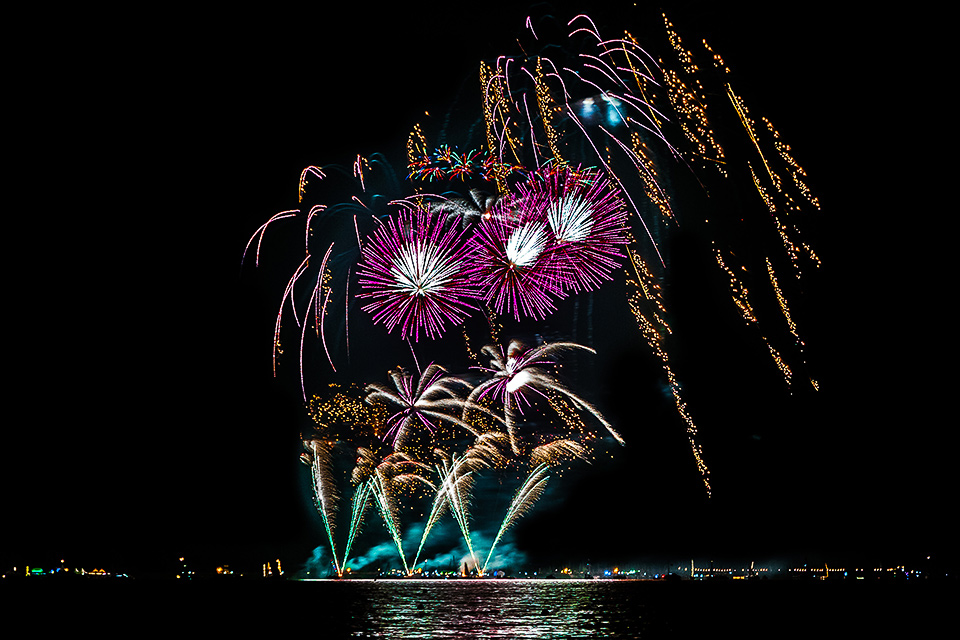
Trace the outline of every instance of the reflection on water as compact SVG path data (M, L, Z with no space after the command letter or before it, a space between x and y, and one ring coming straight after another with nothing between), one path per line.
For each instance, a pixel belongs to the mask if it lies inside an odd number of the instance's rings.
M349 622L342 620L352 638L539 638L619 637L632 638L646 637L652 623L640 592L627 582L576 580L551 581L515 580L494 581L464 580L390 580L386 581L355 581L332 583L338 592L336 599L347 604Z
M0 581L0 601L19 620L48 620L53 605L60 620L93 620L126 637L145 627L170 627L170 635L224 636L249 637L299 637L332 640L344 638L539 638L622 638L753 637L758 638L813 637L935 637L954 624L956 580L905 581L735 580L698 581L566 580L354 580L305 582L276 580L195 581L161 580L104 581L80 579Z

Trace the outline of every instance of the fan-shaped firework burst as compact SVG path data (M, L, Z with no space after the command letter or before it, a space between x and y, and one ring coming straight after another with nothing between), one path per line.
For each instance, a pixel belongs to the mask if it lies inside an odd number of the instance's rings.
M384 322L389 332L400 325L402 337L419 339L421 330L433 339L443 333L445 323L460 324L468 315L467 309L476 309L467 301L478 297L477 289L463 268L464 255L463 230L443 224L442 218L431 216L421 209L403 208L396 219L392 219L375 231L363 249L358 271L360 285L363 290L357 297L373 299L362 309L373 314L375 322Z
M466 451L463 455L451 454L441 449L433 450L437 460L434 466L437 474L437 485L431 487L436 491L429 517L425 525L417 555L412 566L416 566L420 554L431 530L445 510L449 509L458 524L469 552L476 564L476 559L469 530L469 506L473 484L478 471L491 465L487 455L500 456L490 438L502 437L502 434L490 434L489 438L484 435L477 438L478 444Z
M551 254L556 264L556 272L561 282L576 292L595 290L603 281L611 279L610 272L620 266L621 247L629 242L627 234L627 209L617 190L597 170L574 171L568 167L535 174L534 179L519 187L522 198L529 203L528 207L544 216L550 235Z
M386 456L372 471L364 483L358 489L357 496L362 496L362 504L353 511L362 514L367 497L372 495L385 526L393 539L404 567L405 572L409 574L409 567L402 548L401 526L398 512L397 491L401 486L412 487L420 483L432 486L423 475L427 470L426 466L413 460L402 452L395 452ZM356 533L351 530L351 543ZM359 523L360 519L355 516L354 521ZM344 566L347 561L346 554L344 560ZM358 501L355 495L355 506Z
M486 570L497 544L507 530L523 515L530 510L543 492L549 479L549 472L550 468L548 464L542 463L533 470L518 490L510 504L500 527L492 544L484 563L482 571Z

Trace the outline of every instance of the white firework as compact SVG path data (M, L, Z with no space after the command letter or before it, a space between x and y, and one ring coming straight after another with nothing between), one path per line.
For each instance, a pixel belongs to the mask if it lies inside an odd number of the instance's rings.
M450 260L448 256L442 255L435 244L418 241L402 248L394 258L391 272L395 279L395 289L411 296L429 296L443 291L459 268L459 264Z
M562 243L571 242L583 242L589 238L594 225L593 217L594 212L588 200L569 194L558 200L551 201L547 209L547 217L551 228L558 242Z
M505 254L511 266L524 267L529 267L535 264L547 245L548 237L542 224L532 222L523 225L514 230L509 237L505 247Z

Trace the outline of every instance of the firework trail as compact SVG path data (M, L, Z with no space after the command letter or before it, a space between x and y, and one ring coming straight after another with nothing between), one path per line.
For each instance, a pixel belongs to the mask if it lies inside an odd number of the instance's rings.
M276 214L270 218L267 222L260 226L256 232L251 237L248 241L243 253L241 260L241 267L251 244L255 238L259 235L260 237L257 243L257 247L255 263L259 267L259 258L261 245L268 225L277 220L286 218L295 217L299 212L299 210L287 210Z
M471 447L462 455L452 454L440 449L435 449L434 453L438 461L434 465L438 480L437 485L432 487L436 492L416 556L411 567L416 568L420 554L431 530L443 514L448 509L456 520L475 565L479 566L473 547L469 529L469 508L472 489L476 474L483 469L500 464L505 460L501 451L506 439L504 434L497 432L489 432L478 436Z
M354 493L351 502L351 515L350 526L347 541L344 548L342 567L346 566L354 542L362 527L363 518L368 505L372 490L371 480L381 459L373 451L364 447L358 447L357 452L357 458L355 466L351 474L351 482L354 487Z
M669 353L666 348L666 337L671 333L661 289L655 277L640 255L628 249L632 271L627 273L628 305L649 348L660 361L666 376L677 411L686 426L687 439L707 494L711 496L710 471L703 457L702 447L698 441L698 428L694 421L682 396L682 388L672 368Z
M509 528L514 525L519 518L531 509L544 490L549 479L549 465L544 463L539 465L532 470L518 490L510 504L500 527L488 553L483 566L482 572L486 572L486 568L497 544Z
M354 494L351 503L351 516L350 527L347 541L344 548L343 560L340 567L345 567L346 565L355 540L361 529L363 521L363 517L367 508L372 488L370 482L364 482L357 485L354 490Z
M380 474L375 473L367 482L368 492L373 495L374 500L385 526L390 534L397 548L405 573L409 573L409 568L403 551L399 520L397 515L396 502L393 497Z
M807 205L815 212L820 211L820 204L803 180L807 174L793 157L789 145L785 144L768 118L762 118L766 132L752 117L743 97L737 94L727 76L730 71L720 57L704 42L704 47L724 80L716 85L716 95L724 95L727 99L709 107L715 111L731 107L746 136L749 152L744 159L729 157L724 161L726 177L745 165L753 191L760 199L776 234L782 254L789 262L797 281L801 279L805 260L818 269L821 261L807 243L801 240L800 222L810 218ZM803 353L805 344L800 338L797 326L791 315L788 295L782 283L778 282L772 263L772 254L776 252L774 242L766 242L761 246L735 246L736 237L727 236L710 239L717 265L727 278L732 300L744 322L758 329L758 333L787 386L791 387L795 371L782 352L793 350L799 354L800 365L807 366ZM772 292L792 338L792 343L775 347L772 337L760 329L759 307L751 304L747 292L752 289L756 298L758 290L768 296ZM684 48L672 25L664 18L673 47L684 66L685 75L699 84L705 81L692 53ZM703 108L698 115L707 132L707 102L701 100ZM766 273L770 279L765 282L762 276L750 285L745 281L754 273ZM810 377L811 386L816 390L817 382ZM762 171L755 170L755 165L762 165ZM784 172L789 174L788 180L781 177ZM769 284L769 292L762 291Z
M341 566L337 561L337 555L334 537L334 529L338 497L332 469L333 443L321 440L313 439L303 442L307 452L301 454L301 461L310 466L316 507L322 518L327 535L333 557L334 567L338 576L343 574Z

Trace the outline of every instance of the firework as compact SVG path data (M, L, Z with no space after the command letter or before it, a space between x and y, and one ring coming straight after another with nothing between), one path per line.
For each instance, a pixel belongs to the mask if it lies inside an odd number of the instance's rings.
M394 384L394 390L380 383L371 383L367 388L366 403L382 402L398 406L399 410L387 419L388 430L383 437L395 448L403 447L420 427L433 434L439 422L463 428L476 436L476 432L471 425L459 417L463 410L463 400L457 392L457 387L470 387L463 379L445 375L446 371L440 365L430 364L417 381L410 372L402 368L387 372Z
M422 134L419 130L412 133L408 141L409 169L409 179L416 180L436 181L458 179L464 181L468 178L478 177L492 181L496 176L513 172L525 173L526 169L518 165L507 165L496 161L488 152L481 150L473 150L461 153L447 145L442 145L430 154L426 152Z
M386 457L375 469L368 482L382 518L396 545L406 573L411 573L402 548L397 501L397 492L402 487L410 488L419 484L431 485L424 476L427 471L427 466L417 462L402 452L394 452Z
M529 406L531 401L525 394L532 392L545 397L548 391L558 393L567 398L578 408L587 411L597 418L618 442L623 443L622 438L594 407L568 389L555 377L549 374L544 367L556 364L553 355L562 350L580 349L595 353L594 349L570 342L544 344L530 349L516 339L510 341L506 354L500 346L488 345L482 350L490 357L490 367L477 367L491 377L474 388L467 400L471 407L489 395L503 404L506 427L514 453L520 453L519 441L516 430L517 413L522 414L523 405Z
M325 440L347 442L356 442L382 435L388 416L386 407L379 403L370 404L364 401L364 386L354 384L348 385L330 384L326 394L313 396L307 406L307 413L315 424L317 436Z
M549 228L540 202L508 197L500 200L492 209L489 216L481 220L468 244L468 268L482 289L484 299L499 313L511 314L518 319L522 315L542 320L556 309L554 299L565 297L563 275L558 262L552 255Z
M346 565L351 550L357 534L359 534L371 492L372 485L368 482L363 482L355 487L353 497L351 503L351 520L348 538L344 548L343 561L341 564L341 571L340 575L342 575L342 567Z
M477 222L482 218L490 218L491 210L497 200L495 196L477 189L471 189L467 198L455 197L447 198L440 202L431 204L429 208L431 215L439 215L444 217L447 224L451 224L455 221L459 221L459 225L463 230L468 226Z
M433 527L446 510L450 511L456 520L466 543L471 556L476 563L476 558L469 533L469 502L473 481L473 475L479 466L476 461L464 456L452 455L438 448L435 452L440 461L435 466L438 479L430 512L413 565L416 566L421 551Z
M318 439L304 440L304 446L307 451L301 454L301 462L310 466L316 507L322 518L333 557L334 567L338 575L342 575L342 569L337 560L336 546L334 539L334 528L338 497L331 464L334 443Z
M464 231L444 224L439 216L430 216L422 209L403 208L398 215L376 230L363 248L361 260L357 270L361 291L356 297L373 300L362 308L373 315L374 323L383 322L390 333L399 325L402 338L412 337L418 341L422 332L430 338L440 337L447 323L458 325L476 308L468 301L478 298L478 291L464 268Z
M437 485L433 487L435 494L414 563L410 566L415 567L420 554L432 528L447 509L451 512L457 522L474 563L478 565L469 530L469 509L471 493L476 474L483 469L499 465L505 460L501 450L506 440L505 434L497 432L488 432L477 437L472 446L462 455L452 454L440 449L433 450L437 461L434 466L438 479Z
M541 464L534 468L520 487L511 502L486 558L482 569L484 573L496 546L506 531L524 514L529 511L545 489L549 476L549 465Z
M303 363L307 326L317 333L326 361L337 375L350 375L341 368L327 342L337 336L335 324L323 322L330 310L344 309L343 337L347 340L350 303L358 299L373 321L407 341L419 372L412 341L447 339L446 329L460 325L469 356L475 360L473 327L464 320L482 309L493 343L481 349L489 364L473 368L485 376L476 386L433 363L418 376L400 367L388 373L393 386L373 382L364 388L370 420L350 401L311 402L311 413L325 415L318 437L305 440L318 508L332 549L337 495L331 469L334 442L346 442L357 451L349 537L341 560L334 552L334 568L341 573L370 504L375 504L408 572L416 566L432 529L448 511L456 521L472 559L477 560L470 532L472 490L481 473L505 461L504 441L510 442L510 464L528 464L530 471L510 505L480 572L484 571L503 535L544 491L553 464L590 457L594 438L582 421L597 420L618 443L624 440L602 414L558 378L559 354L569 350L595 351L574 341L583 324L575 318L567 336L559 319L542 332L559 340L529 348L517 339L500 346L505 321L542 321L555 312L561 300L597 289L620 276L638 332L623 338L643 341L658 360L708 495L712 491L694 416L680 382L685 372L667 349L679 341L665 294L676 260L663 240L682 227L705 236L739 314L749 326L776 329L764 314L779 310L779 332L759 334L788 386L806 363L798 320L806 316L798 300L803 267L821 265L799 229L807 208L821 209L802 168L768 119L758 126L719 55L702 43L713 64L702 65L664 16L670 47L658 59L646 53L631 35L605 40L588 17L580 15L567 23L569 40L541 44L530 20L527 25L535 41L520 55L480 64L483 120L473 123L484 141L457 138L457 126L444 127L442 144L431 151L419 124L407 138L408 193L378 193L374 168L387 166L385 160L357 158L352 172L361 187L348 206L363 215L342 216L345 204L313 205L297 247L307 246L285 288L275 326L274 349L279 352L282 313L291 311L298 326L303 396L308 398ZM397 490L416 483L430 488L432 503L413 563L408 563L401 545ZM545 419L533 434L531 409L558 416L569 433L544 443ZM348 236L327 234L311 249L312 219L350 226ZM257 263L267 226L302 213L293 209L273 215L248 241L244 254L256 247ZM310 165L301 173L299 195L326 181L326 171ZM377 437L395 448L387 458L365 447ZM337 406L346 417L333 419Z
M573 171L569 167L537 174L537 179L520 186L521 197L531 203L530 208L541 213L546 219L551 241L551 254L556 261L560 281L575 292L595 290L604 280L612 279L610 273L619 266L623 255L622 248L628 241L626 230L627 210L622 198L608 180L595 170Z
M585 445L570 439L563 438L551 441L533 448L530 455L530 464L535 467L544 464L555 466L564 461L579 459L589 462L588 450Z

